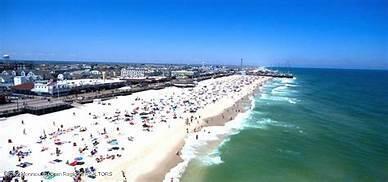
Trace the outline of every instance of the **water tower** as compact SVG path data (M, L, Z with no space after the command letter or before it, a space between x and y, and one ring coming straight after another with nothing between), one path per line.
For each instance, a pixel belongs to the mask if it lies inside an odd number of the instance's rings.
M8 54L4 54L2 57L4 61L4 63L9 63L10 57Z

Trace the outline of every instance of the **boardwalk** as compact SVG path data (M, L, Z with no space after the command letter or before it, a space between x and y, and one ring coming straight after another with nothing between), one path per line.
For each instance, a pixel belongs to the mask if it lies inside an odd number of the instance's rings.
M171 86L183 80L171 80L171 81L156 83L147 84L142 86L134 86L130 89L126 90L112 89L83 93L76 94L65 96L61 96L57 97L53 96L48 98L40 96L35 96L31 99L25 99L15 102L8 104L0 105L0 117L5 117L9 116L23 113L40 114L46 113L54 111L58 109L72 107L72 103L76 102L81 104L93 102L94 99L107 99L112 98L118 96L128 95L134 93L152 89L156 90ZM183 79L187 82L200 81L208 79L222 77L231 75L230 73L228 74L205 75L192 79L193 78Z
M65 108L69 106L69 104L59 99L52 99L49 101L46 99L36 98L38 99L33 99L25 100L22 102L13 103L4 105L0 105L0 116L6 116L18 114L26 112L28 113L37 114L42 114L46 112L46 110L49 110L57 108Z

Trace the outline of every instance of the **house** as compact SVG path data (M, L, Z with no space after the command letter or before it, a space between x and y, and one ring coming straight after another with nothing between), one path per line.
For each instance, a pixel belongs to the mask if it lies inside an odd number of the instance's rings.
M12 76L8 75L4 76L6 75L0 75L0 86L8 87L13 86L14 82L13 81Z
M4 70L5 71L2 71L1 75L4 76L9 76L9 73L8 72Z

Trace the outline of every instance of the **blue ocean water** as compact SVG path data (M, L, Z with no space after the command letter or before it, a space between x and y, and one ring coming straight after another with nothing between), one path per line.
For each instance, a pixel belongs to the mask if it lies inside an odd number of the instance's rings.
M211 152L202 155L218 159L219 162L209 164L203 161L203 156L190 162L181 179L183 181L223 181L240 181L333 181L388 181L388 71L317 69L290 69L297 79L275 79L265 86L261 92L262 94L255 97L255 105L249 115L242 123L239 132L225 138L221 145Z

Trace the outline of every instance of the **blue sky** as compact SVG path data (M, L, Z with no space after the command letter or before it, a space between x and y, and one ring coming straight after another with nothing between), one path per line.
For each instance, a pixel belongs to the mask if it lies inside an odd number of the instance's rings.
M324 0L272 1L268 0L256 1L204 1L200 0L184 1L136 1L112 0L108 1L66 0L0 0L0 54L10 54L14 59L96 61L147 62L176 63L199 63L204 62L214 64L239 64L239 59L244 58L246 64L256 65L277 66L286 65L308 67L366 68L388 69L388 0Z

